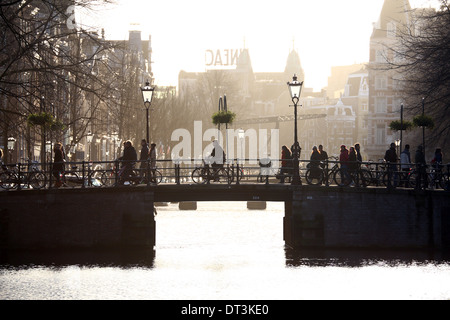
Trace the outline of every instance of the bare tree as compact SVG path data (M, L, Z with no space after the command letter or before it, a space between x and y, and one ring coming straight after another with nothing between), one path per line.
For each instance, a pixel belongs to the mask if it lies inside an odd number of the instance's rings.
M412 15L415 19L411 25L404 28L398 29L398 40L396 44L389 47L390 55L386 58L388 69L396 71L399 76L395 79L401 88L405 103L405 112L413 117L422 114L424 108L426 114L434 119L435 128L427 134L427 140L444 148L449 145L450 139L450 22L450 9L448 0L440 0L441 6L439 10L421 9L415 9Z
M111 45L91 30L75 27L71 8L75 6L88 9L92 7L91 2L86 0L39 0L11 1L0 4L0 39L2 44L0 48L0 91L1 101L0 106L2 121L1 129L5 138L11 130L26 137L28 158L32 157L36 134L41 137L41 150L45 144L45 140L50 138L49 133L37 128L28 129L26 119L33 114L50 114L65 126L58 126L51 139L59 139L70 134L73 145L77 144L84 135L101 101L105 100L111 88L107 78L98 76L96 70L109 68L104 58L111 49ZM110 2L106 0L97 3Z

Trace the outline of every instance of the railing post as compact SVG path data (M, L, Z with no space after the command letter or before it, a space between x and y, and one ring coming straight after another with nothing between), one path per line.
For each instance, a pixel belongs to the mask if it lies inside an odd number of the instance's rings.
M52 173L53 169L53 162L51 161L48 168L49 182L49 187L47 188L52 189L52 177L53 171ZM45 166L43 167L41 163L41 168L43 169L44 175L45 177L46 175L46 170L47 166Z
M236 170L237 174L236 172L237 179L236 184L239 185L240 183L240 170L239 161L237 161L236 166ZM234 165L233 163L232 168L234 171Z
M375 178L376 182L375 183L377 186L377 188L380 184L379 180L380 180L380 176L377 174L379 174L378 169L378 163L379 162L375 163ZM384 178L382 177L381 177L382 180Z
M150 186L151 182L151 174L150 163L150 159L147 159L146 162L147 163L146 170L146 174L147 186Z
M18 170L17 177L18 179L17 190L19 190L20 192L21 188L21 166L20 161L17 165L18 166Z
M179 163L175 163L175 174L176 184L179 185L180 185L180 165Z
M325 159L325 177L324 175L325 182L325 186L329 187L329 174L328 159Z
M85 188L85 162L83 159L82 164L82 188Z
M115 169L114 174L115 178L114 185L115 186L117 187L118 183L119 167L119 161L116 159L114 163L115 163Z

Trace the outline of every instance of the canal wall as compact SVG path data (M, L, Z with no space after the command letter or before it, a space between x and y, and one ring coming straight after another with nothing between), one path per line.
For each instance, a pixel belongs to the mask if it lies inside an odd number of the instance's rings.
M116 188L108 190L93 189L34 191L29 190L9 192L0 192L0 249L40 249L87 248L91 249L100 248L136 248L140 247L153 248L155 244L155 226L153 192L148 192L143 189L138 190Z
M284 229L284 239L287 245L293 248L311 247L326 248L407 248L411 249L426 248L442 249L450 247L450 198L449 193L436 191L416 192L411 190L364 189L348 188L312 188L294 190L292 201L287 201L285 206Z

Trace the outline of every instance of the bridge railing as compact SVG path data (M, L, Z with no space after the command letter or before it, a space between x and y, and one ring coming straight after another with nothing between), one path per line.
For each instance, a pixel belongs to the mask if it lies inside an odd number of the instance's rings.
M64 162L64 171L58 170L58 166L52 163L43 164L29 161L15 164L0 166L0 190L42 189L57 188L95 188L145 184L149 185L172 184L271 184L290 183L293 175L293 161L281 159L237 159L227 160L223 165L217 166L210 164L204 159L179 159L177 160L158 160L154 164L149 161L135 161L128 163L121 161L98 161ZM342 186L422 188L450 190L450 164L443 165L429 164L423 167L419 167L413 163L405 165L387 163L383 160L357 163L348 162L345 167L335 158L330 158L326 161L299 160L299 171L303 185Z

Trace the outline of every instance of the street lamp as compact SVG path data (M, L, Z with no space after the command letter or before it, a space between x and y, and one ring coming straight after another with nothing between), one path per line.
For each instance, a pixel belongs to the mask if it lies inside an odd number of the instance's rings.
M303 83L298 81L295 73L292 82L287 82L289 89L291 98L294 105L294 121L295 125L294 132L294 146L292 151L294 156L294 168L292 184L295 185L300 185L302 184L299 172L299 161L301 149L298 142L297 127L297 106L299 101Z
M89 132L86 137L87 138L87 142L89 145L89 150L88 161L92 160L91 159L91 146L94 134L89 131Z
M397 156L399 156L399 146L401 145L401 141L402 140L399 139L395 140L395 145L397 149Z
M10 154L10 163L14 162L13 161L12 152L14 149L15 144L16 140L15 138L11 137L9 137L8 140L7 147Z
M116 147L116 143L118 139L118 132L113 132L111 135L114 143L112 144L114 145L113 148L114 148L113 151L113 158L115 161L116 157L116 153L117 149Z
M141 88L144 104L146 108L146 119L147 129L146 127L147 133L146 137L147 139L147 143L149 143L149 109L151 105L152 100L154 91L154 87L151 87L149 81L147 80L145 87Z

